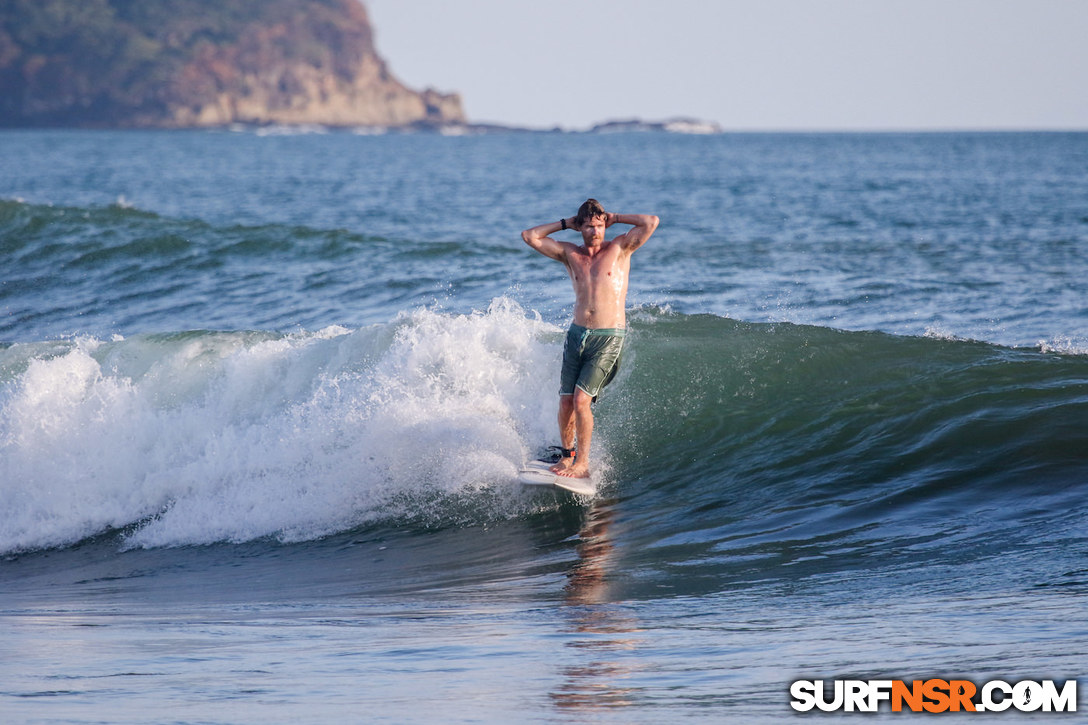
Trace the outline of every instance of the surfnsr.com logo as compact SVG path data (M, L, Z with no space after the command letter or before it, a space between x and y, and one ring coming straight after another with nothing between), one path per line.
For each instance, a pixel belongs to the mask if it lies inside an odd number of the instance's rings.
M967 680L928 679L909 682L901 680L835 680L829 689L823 680L797 680L790 686L791 708L804 713L816 709L822 711L877 712L885 701L893 712L907 711L932 713L953 712L999 712L1012 709L1022 712L1075 712L1077 704L1077 680L1067 680L1060 687L1052 680L1009 682L998 680L988 681L980 687Z

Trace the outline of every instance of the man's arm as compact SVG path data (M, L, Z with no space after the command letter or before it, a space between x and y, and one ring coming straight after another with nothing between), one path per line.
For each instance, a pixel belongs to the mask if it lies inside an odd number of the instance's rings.
M565 249L562 243L548 236L563 229L562 221L556 221L531 228L522 232L522 239L531 247L542 254L558 261L565 263ZM573 217L565 220L567 229L573 229Z
M646 243L659 225L659 218L655 215L633 214L621 214L609 213L606 223L609 226L616 223L632 225L634 228L615 238L613 242L619 244L625 252L631 253Z

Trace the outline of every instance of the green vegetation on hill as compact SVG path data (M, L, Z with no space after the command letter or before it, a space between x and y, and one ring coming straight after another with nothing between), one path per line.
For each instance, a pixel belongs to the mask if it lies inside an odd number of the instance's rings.
M355 83L361 67L376 68L373 83L397 84L398 90L412 94L391 78L375 52L366 12L357 0L3 0L0 4L0 125L186 125L185 118L196 117L224 99L270 97L269 87L281 94L271 103L305 108L306 99L299 100L314 73L324 73L348 85Z

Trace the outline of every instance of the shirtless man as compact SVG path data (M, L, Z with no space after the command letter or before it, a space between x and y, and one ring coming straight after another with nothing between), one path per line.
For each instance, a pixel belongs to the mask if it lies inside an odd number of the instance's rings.
M592 404L602 388L610 382L618 370L626 328L625 307L631 254L648 240L659 224L658 216L608 213L596 199L588 199L575 216L522 231L522 238L533 249L564 264L571 278L575 295L574 319L565 339L558 420L563 457L550 469L559 475L580 478L589 477L589 457L593 426ZM578 245L553 239L549 236L566 228L581 232L583 243ZM632 225L632 229L610 241L605 241L605 230L614 224ZM578 447L574 456L575 440Z

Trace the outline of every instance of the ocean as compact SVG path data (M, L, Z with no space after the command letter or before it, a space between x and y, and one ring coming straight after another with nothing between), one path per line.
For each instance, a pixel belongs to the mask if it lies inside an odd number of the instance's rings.
M795 681L958 679L976 683L1083 679L1088 653L1088 133L756 134L494 134L467 137L267 131L0 131L0 713L5 723L708 722L855 721L873 714L800 712L790 705ZM659 214L661 228L633 258L624 367L595 408L596 498L523 493L512 480L520 463L554 442L561 339L570 320L572 295L564 269L522 243L521 229L572 214L587 196L615 212ZM1071 716L1018 707L1016 712L943 716L977 722L1068 721ZM883 705L876 719L927 720Z

